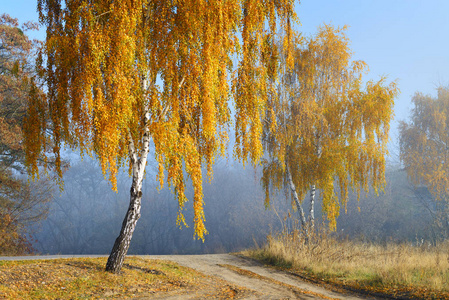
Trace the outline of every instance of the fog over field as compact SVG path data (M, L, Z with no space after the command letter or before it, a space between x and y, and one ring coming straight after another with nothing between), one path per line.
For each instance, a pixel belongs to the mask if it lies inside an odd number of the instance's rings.
M400 160L400 147L401 121L410 122L412 113L416 106L412 100L418 91L421 95L418 99L443 99L449 84L449 46L447 13L449 9L449 2L444 0L421 1L353 0L344 1L326 0L303 0L294 7L301 24L295 27L305 39L317 33L319 25L328 24L336 27L348 25L347 34L353 60L364 60L370 68L362 81L378 80L385 75L387 84L395 80L400 91L394 102L394 117L391 122L384 190L377 195L373 189L361 192L360 197L351 190L347 204L340 202L336 230L331 233L339 238L381 243L394 242L408 242L416 245L435 244L449 237L449 209L447 189L441 187L449 168L441 167L440 177L429 183L420 177L412 181L413 174L406 174L413 167ZM152 144L142 188L142 215L137 224L128 254L191 254L232 252L263 245L270 233L282 231L290 232L299 227L297 213L290 190L272 191L270 204L265 203L265 193L261 183L263 166L253 167L250 162L245 166L233 156L233 122L230 135L231 144L226 157L217 158L213 166L213 177L210 183L205 175L207 171L203 168L203 183L205 226L208 233L203 241L194 238L194 216L192 179L186 180L186 195L189 200L182 211L187 224L177 224L179 209L172 185L160 187L157 178L157 165ZM129 203L131 180L127 170L120 169L117 178L117 192L113 192L111 184L103 174L98 162L86 155L82 160L78 152L65 150L63 157L70 165L63 175L63 191L54 183L53 196L46 205L49 215L38 223L27 225L32 249L41 254L109 254L118 235ZM0 3L0 11L17 18L22 22L29 20L38 21L35 0L7 0ZM322 214L322 195L318 190L314 224L328 226L329 222ZM33 37L45 40L45 27L36 32L28 32ZM438 116L432 124L445 124L446 116ZM438 106L429 116L446 110ZM309 201L303 201L304 211L309 212ZM442 152L431 145L435 157ZM430 161L422 164L430 167ZM300 200L309 198L309 193ZM336 195L340 191L335 187Z
M184 226L180 229L176 224L179 205L168 187L159 190L156 182L154 169L148 168L146 180L143 187L142 216L135 231L129 253L140 254L170 254L219 253L242 250L264 242L269 231L280 229L280 220L288 208L287 201L283 199L274 204L272 210L265 210L264 205L264 196L259 184L256 172L250 167L243 169L238 163L229 163L223 159L216 164L213 183L204 182L204 190L206 227L209 232L204 242L193 239L192 212L192 204L190 200L183 211L188 227ZM130 179L127 174L121 173L118 180L118 193L113 192L107 180L103 179L100 168L91 160L87 158L72 165L64 177L64 191L56 196L50 205L49 217L40 224L34 245L39 252L53 254L75 254L108 253L119 232L121 223L128 205ZM186 194L191 198L192 190Z
M296 213L291 206L291 200L282 193L273 198L271 207L264 208L264 194L259 182L261 173L250 167L243 168L239 163L226 161L222 159L215 166L213 183L204 182L204 190L206 227L209 232L204 242L193 239L192 218L192 202L187 203L184 213L189 227L183 226L180 230L176 225L178 207L173 195L167 187L159 190L154 180L149 179L155 176L150 167L143 189L142 216L138 223L129 252L131 254L191 254L232 252L263 245L269 233L298 228ZM113 192L107 180L103 179L100 168L88 157L73 163L64 176L64 190L61 194L56 187L55 198L51 201L48 217L36 226L33 246L42 254L107 254L120 229L121 222L128 204L128 190L130 178L125 174L120 174L118 182L118 193ZM372 192L367 195L362 195L359 202L355 194L350 196L346 215L343 208L337 223L337 229L334 234L344 238L385 243L391 241L408 241L413 243L432 242L441 239L432 220L429 206L434 206L431 195L424 189L417 190L407 181L405 171L391 166L386 175L388 183L384 193L377 196ZM321 217L319 200L316 215ZM306 200L304 209L308 210ZM317 224L323 219L318 217Z

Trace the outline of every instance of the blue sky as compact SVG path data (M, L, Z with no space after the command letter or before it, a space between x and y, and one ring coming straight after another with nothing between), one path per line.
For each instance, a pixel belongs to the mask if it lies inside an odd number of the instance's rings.
M354 53L353 59L362 59L369 65L370 71L366 79L377 79L383 75L387 75L389 80L397 80L402 94L396 99L395 112L395 120L392 124L391 140L391 152L395 152L397 137L397 121L406 119L411 108L410 99L417 90L426 94L436 95L435 89L439 84L449 85L449 1L445 0L304 0L296 7L302 25L298 28L307 36L315 33L318 26L324 23L340 26L349 25L347 33L351 41L351 47ZM0 0L0 13L7 13L21 21L31 20L38 21L35 0ZM43 38L43 33L37 36Z

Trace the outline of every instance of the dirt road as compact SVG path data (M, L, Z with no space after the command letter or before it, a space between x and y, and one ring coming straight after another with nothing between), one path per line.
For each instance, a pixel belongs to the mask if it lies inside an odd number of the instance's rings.
M179 264L196 270L202 273L220 278L234 285L246 288L256 292L252 295L244 299L349 299L376 299L372 297L364 297L346 293L344 294L331 291L320 286L305 282L295 276L285 272L279 271L266 267L254 260L227 254L212 254L210 255L177 255L155 256L145 256L145 258L154 259L159 259L173 261ZM163 299L177 299L180 297L176 298L167 297Z
M180 265L194 269L208 276L207 290L191 293L187 290L181 294L177 292L172 294L168 293L150 298L153 299L208 299L207 295L213 294L213 289L220 285L213 283L220 281L222 287L224 282L228 282L230 288L234 287L237 292L236 298L243 299L354 299L376 299L372 297L365 297L349 293L332 291L321 286L306 282L291 274L266 267L257 261L250 259L228 254L213 254L209 255L185 255L137 256L143 259L158 259L176 262ZM80 257L100 257L97 255L54 255L50 256L1 257L0 260L11 260L50 259ZM142 300L149 298L145 297L136 299Z

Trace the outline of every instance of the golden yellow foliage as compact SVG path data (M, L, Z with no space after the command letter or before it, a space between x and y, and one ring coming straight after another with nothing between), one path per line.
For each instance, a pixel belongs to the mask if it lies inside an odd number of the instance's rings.
M389 128L389 123L393 114L394 99L398 92L395 82L385 86L385 77L376 82L368 81L365 88L362 87L362 75L368 67L363 61L351 61L351 54L344 28L336 28L326 25L320 28L317 36L304 40L304 46L298 45L294 52L294 68L281 67L282 76L279 87L270 99L264 130L264 145L269 155L269 159L265 161L262 181L266 190L267 204L269 200L269 190L272 185L276 190L289 185L287 173L291 172L292 180L301 199L314 186L321 191L323 211L330 223L330 228L335 228L341 205L345 205L349 189L354 189L360 193L361 188L367 190L370 184L377 190L383 187ZM338 196L335 191L337 187L341 190ZM288 65L288 60L284 59L283 65Z
M399 127L400 135L400 150L401 160L406 170L409 177L414 185L423 185L427 186L434 197L439 200L447 201L449 193L449 165L448 158L449 150L448 146L449 138L448 126L449 118L449 88L439 87L437 99L417 92L412 99L414 106L412 113L410 122L401 122Z
M148 139L152 140L159 169L159 179L162 186L165 179L174 188L181 211L186 199L184 170L193 181L195 234L202 239L206 231L204 225L201 165L206 165L210 176L215 156L223 154L228 137L227 130L230 119L229 100L235 98L237 143L237 156L244 160L248 157L257 162L262 153L260 138L262 127L260 119L264 111L266 82L269 66L261 60L261 53L267 50L266 40L273 37L279 26L287 33L286 44L292 35L290 20L295 20L294 0L211 0L132 0L114 1L108 0L68 1L38 0L40 21L47 26L47 38L40 54L40 71L47 84L48 93L45 98L30 97L26 142L29 169L36 174L36 157L43 151L45 134L50 128L54 145L53 152L60 167L60 150L63 145L79 149L96 157L115 188L115 176L119 167L128 164L131 171L139 160L147 155L149 150ZM237 72L232 73L235 58L240 59ZM177 222L185 220L181 214Z

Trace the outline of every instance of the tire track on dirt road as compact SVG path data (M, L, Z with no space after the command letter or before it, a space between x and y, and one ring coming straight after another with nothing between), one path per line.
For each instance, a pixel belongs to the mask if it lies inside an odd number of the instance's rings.
M208 255L180 255L142 256L145 258L166 260L175 262L183 266L191 268L210 276L215 276L232 284L252 290L257 293L244 299L346 299L350 300L363 299L377 299L373 297L356 295L349 292L344 294L329 290L317 285L303 281L292 275L286 272L281 271L266 267L255 260L228 254L212 254Z

